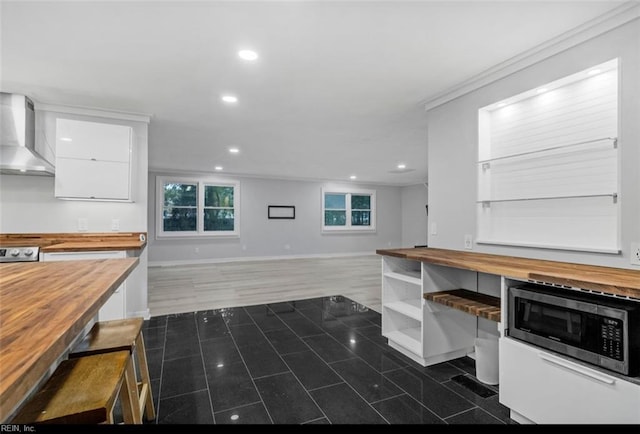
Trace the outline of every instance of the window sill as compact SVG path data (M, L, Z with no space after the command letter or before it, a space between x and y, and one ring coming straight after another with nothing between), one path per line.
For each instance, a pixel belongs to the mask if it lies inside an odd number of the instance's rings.
M376 229L335 229L329 230L323 229L321 233L323 234L321 235L329 235L350 234L350 235L357 234L374 234L377 232Z
M198 239L218 239L223 238L227 239L232 238L240 238L240 234L182 234L170 235L162 234L164 235L156 234L155 239L159 241L174 240L180 240L189 239L193 240Z

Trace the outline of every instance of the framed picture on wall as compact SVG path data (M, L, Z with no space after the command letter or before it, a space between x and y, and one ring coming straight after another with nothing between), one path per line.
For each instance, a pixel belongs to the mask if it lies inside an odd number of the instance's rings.
M268 208L268 219L295 219L295 206L270 205Z

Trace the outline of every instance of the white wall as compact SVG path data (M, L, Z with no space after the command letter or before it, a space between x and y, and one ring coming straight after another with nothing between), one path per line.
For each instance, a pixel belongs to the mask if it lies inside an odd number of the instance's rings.
M425 207L428 203L428 191L425 184L414 185L402 187L401 191L402 213L402 247L412 247L416 245L427 245L427 211Z
M61 200L54 198L54 177L15 175L0 175L0 233L71 233L78 232L78 218L86 218L88 223L88 232L111 232L111 219L119 219L120 232L147 232L148 126L146 122L122 121L106 118L69 114L62 114L68 118L113 123L118 123L132 126L134 133L133 141L134 159L133 179L134 185L134 203ZM127 312L141 314L147 310L147 255L144 251L140 258L140 264L127 282ZM60 114L52 111L36 111L37 125L42 126L36 133L39 140L47 140L51 146L55 146L55 118Z
M477 189L476 170L478 134L478 109L484 106L590 67L616 57L620 57L620 119L619 138L621 161L621 188L619 194L621 210L621 240L622 254L617 255L530 248L482 245L474 245L474 251L627 268L632 268L629 258L630 242L640 242L640 141L640 20L636 19L630 22L451 101L428 111L429 197L429 224L437 223L437 235L429 235L428 246L463 250L464 234L476 234L476 193Z
M366 253L375 254L376 249L401 246L401 198L400 187L362 185L358 184L339 184L346 187L375 189L377 205L376 233L321 234L321 186L338 185L316 182L234 177L226 178L240 181L240 237L233 238L175 239L155 239L155 214L157 210L155 185L157 176L170 176L175 174L158 173L152 172L149 176L149 207L148 211L149 227L149 262L151 266L156 265L182 263L213 262L226 259ZM295 220L267 219L268 205L295 205ZM188 177L198 176L183 174Z

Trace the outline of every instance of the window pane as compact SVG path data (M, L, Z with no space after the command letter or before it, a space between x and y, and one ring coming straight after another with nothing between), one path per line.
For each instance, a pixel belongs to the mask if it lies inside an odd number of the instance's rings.
M369 226L371 225L370 218L370 211L352 211L351 225L356 226Z
M221 207L234 208L234 188L225 186L213 186L209 185L205 187L205 207Z
M325 209L346 209L346 205L345 194L325 194Z
M351 198L351 208L354 209L360 209L369 210L370 208L370 196L368 195L352 195Z
M164 207L179 206L197 206L197 185L195 184L168 183L164 185Z
M325 226L346 226L346 211L325 211Z
M204 231L234 231L234 209L204 209Z
M184 207L182 208L168 207L163 208L163 228L165 232L176 231L196 231L197 225L197 208L193 207Z

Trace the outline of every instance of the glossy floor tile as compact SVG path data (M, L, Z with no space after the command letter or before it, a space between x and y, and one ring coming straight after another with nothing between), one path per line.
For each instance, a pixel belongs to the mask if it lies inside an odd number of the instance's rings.
M166 424L485 424L512 424L508 410L498 402L498 386L482 386L475 378L475 361L466 357L423 368L387 345L387 340L381 334L379 313L343 296L333 296L241 307L234 307L153 317L145 323L143 328L157 418L145 423Z

